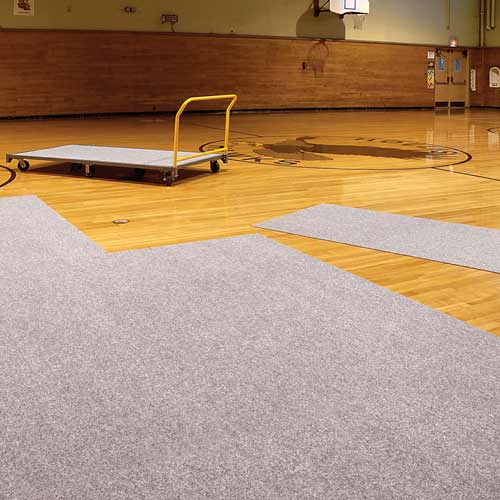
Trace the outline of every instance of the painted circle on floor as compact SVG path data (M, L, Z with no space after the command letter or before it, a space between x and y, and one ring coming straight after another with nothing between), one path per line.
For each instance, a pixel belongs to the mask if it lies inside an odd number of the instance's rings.
M14 170L2 165L0 165L0 188L1 188L12 182L16 177L16 173L15 170Z
M450 147L404 140L364 137L326 136L255 136L257 137L233 138L230 142L229 158L234 161L255 164L316 169L365 170L395 170L418 169L452 166L467 162L472 158L469 153ZM222 147L220 141L214 141L199 147L202 152L216 147Z

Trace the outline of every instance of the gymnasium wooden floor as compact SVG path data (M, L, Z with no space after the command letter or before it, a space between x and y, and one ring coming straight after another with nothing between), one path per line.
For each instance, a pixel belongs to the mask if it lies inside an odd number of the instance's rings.
M97 169L97 178L88 179L69 173L68 166L34 165L35 169L20 174L9 184L10 172L0 168L0 196L35 194L105 249L111 252L259 232L282 243L365 278L492 333L500 335L500 275L375 251L255 229L253 223L320 203L332 203L500 229L500 111L475 109L456 113L423 111L323 112L237 114L233 115L231 136L234 159L217 174L210 174L207 164L183 173L171 189L161 184L158 174L147 174L143 181L127 179L131 173L124 169ZM171 149L173 117L156 115L97 119L5 120L0 122L0 152L3 161L7 153L72 143ZM196 150L205 143L221 141L223 118L219 115L194 114L185 116L181 136L184 150ZM129 225L115 225L112 221L119 218L130 219Z

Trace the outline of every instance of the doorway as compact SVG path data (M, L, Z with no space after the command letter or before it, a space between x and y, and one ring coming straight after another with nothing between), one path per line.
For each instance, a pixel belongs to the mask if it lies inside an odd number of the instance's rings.
M437 49L435 60L435 106L441 108L461 108L465 107L467 99L467 73L468 54L467 50L457 49Z

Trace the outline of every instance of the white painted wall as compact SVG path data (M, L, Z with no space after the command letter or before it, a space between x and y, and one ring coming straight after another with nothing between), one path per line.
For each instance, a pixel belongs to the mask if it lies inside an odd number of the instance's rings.
M311 0L166 0L161 2L157 0L35 0L36 15L32 17L13 17L14 0L0 0L0 27L9 28L81 29L169 31L170 25L161 25L159 16L163 13L177 13L181 21L175 27L176 31L208 33L288 36L325 37L444 45L448 43L450 34L458 36L460 45L476 45L478 37L478 0L371 0L371 13L361 31L354 30L348 20L345 27L335 14L322 14L318 19L312 16ZM138 13L128 14L123 12L124 6L135 6ZM451 1L452 11L450 29L448 29L448 1Z
M496 7L496 13L495 17L496 27L494 30L486 30L485 40L486 46L495 47L500 47L500 13L498 9L500 8L500 2L497 0Z
M418 0L412 1L390 0L371 0L370 5L371 11L364 24L362 30L353 29L351 20L347 19L346 38L355 40L392 41L411 43L421 43L441 45L447 45L451 36L457 36L461 46L474 46L478 45L479 29L479 0L450 0L450 4L445 0Z

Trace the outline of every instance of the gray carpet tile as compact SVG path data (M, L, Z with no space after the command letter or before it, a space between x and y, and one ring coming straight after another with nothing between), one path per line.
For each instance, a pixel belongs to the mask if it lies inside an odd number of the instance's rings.
M323 204L272 219L255 225L257 227L309 237L410 256L493 272L500 273L500 230L399 215L328 204Z
M75 262L53 261L54 273L33 270L28 300L4 299L0 304L0 498L37 500L58 499L98 500L223 499L497 499L500 476L499 389L500 343L496 337L258 235L254 235L115 254ZM25 292L23 282L5 271L1 278L14 298Z
M92 255L105 255L104 250L92 242L82 233L39 199L35 196L17 196L15 197L0 197L0 254L3 266L8 266L23 262L28 266L28 271L34 266L33 262L39 262L40 265L47 260L57 260L61 259L75 261L80 258L85 258Z

